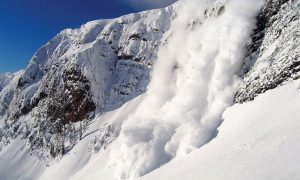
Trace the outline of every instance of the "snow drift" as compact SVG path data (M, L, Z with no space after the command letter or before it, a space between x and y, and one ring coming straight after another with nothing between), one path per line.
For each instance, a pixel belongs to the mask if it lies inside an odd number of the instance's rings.
M179 1L180 8L177 17L173 22L169 31L165 36L165 45L160 48L146 96L135 112L124 121L119 139L112 156L115 160L119 169L118 177L122 179L138 177L147 173L159 167L173 158L182 156L207 143L216 135L218 127L222 120L221 116L225 109L232 104L234 95L239 81L237 75L243 59L246 45L250 40L250 35L255 26L255 18L263 3L262 0L251 1L247 0L237 1L233 0L223 1L197 0L191 1Z

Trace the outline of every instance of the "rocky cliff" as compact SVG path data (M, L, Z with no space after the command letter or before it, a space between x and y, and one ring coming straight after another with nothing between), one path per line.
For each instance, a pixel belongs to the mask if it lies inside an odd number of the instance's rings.
M252 100L259 94L266 92L268 90L273 89L289 81L299 79L300 75L300 63L299 59L300 49L300 38L299 23L300 1L270 0L262 10L257 19L258 26L252 37L252 43L249 47L248 54L245 60L242 72L243 81L238 90L235 101L239 103Z

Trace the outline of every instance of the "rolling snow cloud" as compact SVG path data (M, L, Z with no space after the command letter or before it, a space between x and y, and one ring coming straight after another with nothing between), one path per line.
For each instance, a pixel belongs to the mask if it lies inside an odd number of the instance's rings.
M135 112L124 121L118 142L113 149L111 162L116 164L118 168L118 178L125 179L139 177L159 167L174 158L183 156L207 143L217 135L217 129L222 121L222 114L226 108L232 105L239 79L237 75L245 52L246 42L250 42L250 36L255 26L255 18L264 2L263 0L183 0L178 3L180 10L169 31L165 36L165 43L160 49L152 74L152 79L148 87L148 91L143 100Z
M177 1L178 0L127 0L125 1L134 7L140 9L149 9L165 7Z

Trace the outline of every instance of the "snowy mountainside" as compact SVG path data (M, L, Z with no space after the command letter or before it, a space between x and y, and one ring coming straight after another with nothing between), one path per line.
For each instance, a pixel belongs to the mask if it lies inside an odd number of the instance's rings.
M173 6L167 8L129 15L111 20L101 20L89 22L78 29L72 30L68 29L61 32L41 48L37 52L30 61L28 66L14 81L6 82L6 89L0 93L0 114L5 125L0 139L6 144L20 134L29 141L33 149L39 148L48 149L46 155L57 156L63 154L65 149L63 141L68 141L71 146L80 138L86 122L82 120L93 118L94 114L107 112L119 107L127 101L145 92L150 77L149 72L164 33L170 27L170 22L174 15ZM72 138L64 140L62 133L69 134ZM80 125L73 124L83 121Z
M300 1L287 1L283 0L281 1L271 1L267 4L258 18L259 26L253 37L253 42L250 48L242 71L243 75L243 81L238 90L235 101L240 103L246 101L253 100L256 95L277 87L287 81L295 80L300 78L300 63L299 59L300 49L300 31L299 27L300 11Z
M0 109L0 116L5 115L5 113L10 104L11 101L14 93L14 90L21 75L24 71L22 69L21 71L14 73L6 73L1 75L1 82L0 87L1 85L0 92L0 100L1 104Z
M181 0L170 7L133 14L114 19L90 21L78 29L68 29L61 32L36 52L27 68L16 73L8 73L0 76L0 179L76 179L101 179L105 180L128 179L267 179L299 179L298 127L299 109L299 24L300 0L239 0ZM233 106L234 102L245 104Z
M3 73L5 74L0 74L0 92L1 92L3 88L7 85L10 80L11 82L11 76L13 76L9 73Z

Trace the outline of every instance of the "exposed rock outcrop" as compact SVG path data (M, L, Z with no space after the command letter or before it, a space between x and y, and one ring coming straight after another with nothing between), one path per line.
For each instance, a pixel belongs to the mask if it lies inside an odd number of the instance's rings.
M300 78L300 22L299 18L300 6L300 1L274 0L270 0L265 6L258 17L258 26L252 38L252 43L249 47L248 55L245 60L241 75L243 76L243 81L236 95L235 102L241 103L252 100L259 94L263 93L268 90L275 88L288 81Z

